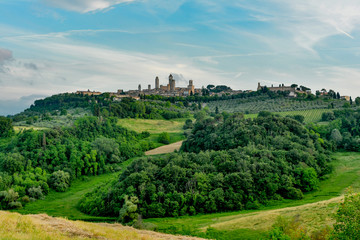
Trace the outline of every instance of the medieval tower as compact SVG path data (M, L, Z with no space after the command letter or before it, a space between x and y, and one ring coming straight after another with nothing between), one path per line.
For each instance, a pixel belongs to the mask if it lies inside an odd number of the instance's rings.
M170 92L174 92L175 90L175 81L172 75L170 73L169 78L169 80Z
M158 75L155 79L155 89L158 90L160 88Z

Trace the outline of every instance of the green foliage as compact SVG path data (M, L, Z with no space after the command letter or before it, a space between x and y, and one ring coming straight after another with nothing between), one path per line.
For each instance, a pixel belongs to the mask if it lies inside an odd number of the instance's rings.
M19 198L19 194L12 189L8 189L10 190L0 192L0 209L8 209L21 208L22 206L20 202L17 202L18 198Z
M9 154L4 154L0 155L0 160L1 168L11 174L12 174L16 172L20 172L24 170L25 164L26 164L25 159L20 153L7 153Z
M137 206L138 202L138 198L133 196L133 197L128 198L130 197L126 195L124 199L124 204L120 210L119 213L119 222L127 224L125 223L131 224L136 220L138 219Z
M310 125L310 128L315 132L319 134L322 139L327 139L332 141L332 148L334 149L338 148L350 151L360 151L360 110L346 109L341 110L335 110L331 116L332 121L326 125Z
M144 151L148 150L150 146L143 138L147 136L146 134L138 134L123 128L117 125L117 119L105 119L93 117L86 117L76 120L73 127L58 128L40 131L29 130L25 130L17 134L0 149L0 191L12 189L17 192L20 198L27 196L33 199L40 199L49 193L49 185L57 191L65 191L70 185L71 181L85 175L95 175L109 172L118 171L120 168L118 164L126 159L136 156L142 155ZM10 207L10 203L6 203L3 207Z
M136 196L138 200L138 213L145 217L159 217L170 216L175 217L189 214L206 213L247 209L257 209L262 205L273 199L286 198L302 198L302 191L312 191L318 187L318 178L328 171L327 163L329 159L326 155L324 150L318 142L316 134L311 135L301 123L292 119L274 116L262 117L252 120L244 119L242 115L230 115L224 122L221 118L217 120L209 118L196 123L191 136L184 142L183 149L192 153L173 154L168 156L143 158L133 162L120 177L118 182L112 185L111 190L106 189L89 194L81 203L81 210L94 215L114 215L124 204L124 195ZM101 209L94 210L96 206L102 206Z
M184 130L188 129L192 129L194 126L193 121L191 119L187 119L185 122L184 126L183 127Z
M360 104L360 97L356 97L355 99L355 103L358 107Z
M28 189L28 194L31 198L36 199L42 199L44 197L43 194L42 190L40 186L36 187L32 187Z
M348 102L346 102L343 104L343 108L350 108L351 106L352 105Z
M333 112L324 112L322 115L322 116L321 120L324 121L331 121L335 119L335 116Z
M170 135L166 132L164 132L160 134L158 138L158 142L165 144L169 144L170 142Z
M207 105L213 113L217 107L220 112L224 111L231 112L240 112L244 113L251 114L259 113L260 111L277 112L282 112L303 111L317 109L328 109L329 104L333 104L334 108L338 109L343 107L346 100L331 100L324 98L305 99L299 98L288 98L281 95L276 95L277 93L270 92L268 93L259 95L251 96L245 96L245 95L241 98L235 98L226 100L212 101L207 104ZM276 94L273 96L270 94Z
M49 180L49 185L55 190L59 192L64 192L70 185L70 174L61 170L59 170L57 171L52 173Z
M12 120L8 118L0 116L0 138L4 137L8 137L12 135L14 131L13 128L12 124Z
M344 202L340 204L340 206L335 216L336 223L334 225L334 230L332 234L332 239L350 239L360 239L360 193L355 194L350 191L345 196Z

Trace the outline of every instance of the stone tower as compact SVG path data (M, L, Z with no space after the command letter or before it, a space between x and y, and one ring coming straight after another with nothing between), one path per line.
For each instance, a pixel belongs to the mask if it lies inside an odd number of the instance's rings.
M148 91L151 91L151 85L149 83L148 87Z
M139 84L138 87L138 91L141 92L141 84Z
M257 90L261 90L261 86L259 81L258 84Z
M158 75L155 79L155 88L157 91L160 87L159 84L159 80Z
M175 81L172 75L170 73L169 78L170 91L173 92L175 91Z
M195 88L193 84L193 80L189 80L188 91L189 91L189 95L191 95L191 93L194 94L195 92Z

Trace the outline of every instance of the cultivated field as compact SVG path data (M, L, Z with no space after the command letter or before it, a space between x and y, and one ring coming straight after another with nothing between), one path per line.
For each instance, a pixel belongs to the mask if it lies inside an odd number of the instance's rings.
M257 97L248 98L240 99L236 99L217 101L207 103L207 105L212 112L214 112L217 106L220 112L224 111L231 112L242 112L246 114L252 114L257 113L261 111L280 112L298 111L314 109L326 109L330 108L332 104L335 109L341 108L346 101L344 100L334 100L324 101L321 99L309 101L307 100L300 100L288 98L279 98L271 99L270 97L262 96Z
M322 114L325 112L333 111L330 109L311 109L309 110L294 111L282 112L273 112L273 113L284 117L286 116L290 116L301 115L305 117L304 122L307 123L313 122L316 123L321 121ZM245 118L255 118L259 115L257 114L247 114L246 113Z

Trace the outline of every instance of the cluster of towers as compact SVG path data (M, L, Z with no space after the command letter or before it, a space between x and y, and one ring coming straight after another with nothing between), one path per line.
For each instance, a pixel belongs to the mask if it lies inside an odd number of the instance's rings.
M150 84L149 84L147 89L142 91L141 84L139 84L138 88L138 92L142 92L144 94L157 94L161 95L178 96L195 94L195 88L193 84L193 80L189 80L189 84L186 88L176 87L175 81L174 77L170 74L169 76L169 80L168 84L164 86L160 84L159 76L155 78L155 87L156 88L152 89Z

